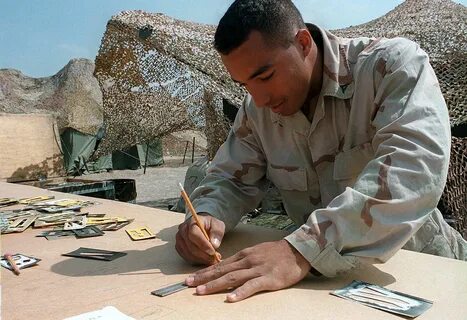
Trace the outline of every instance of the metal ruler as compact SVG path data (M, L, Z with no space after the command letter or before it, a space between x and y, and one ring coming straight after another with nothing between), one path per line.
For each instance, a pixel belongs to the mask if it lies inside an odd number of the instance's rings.
M185 282L181 282L179 283L173 284L166 287L161 288L151 292L151 294L161 297L165 297L166 296L185 289L189 288L190 287L186 285Z

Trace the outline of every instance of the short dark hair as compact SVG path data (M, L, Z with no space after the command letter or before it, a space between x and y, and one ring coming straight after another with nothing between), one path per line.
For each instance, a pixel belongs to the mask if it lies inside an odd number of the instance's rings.
M242 44L248 37L253 30L259 31L271 41L288 47L291 42L290 35L295 28L301 29L305 28L305 24L299 11L291 0L235 0L221 19L217 28L214 39L214 47L219 52L226 55Z

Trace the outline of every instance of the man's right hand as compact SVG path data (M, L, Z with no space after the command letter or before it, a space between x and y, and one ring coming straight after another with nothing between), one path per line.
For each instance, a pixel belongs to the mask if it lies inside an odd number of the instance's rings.
M205 213L199 213L198 215L206 231L210 238L211 246L192 217L181 224L180 223L176 237L176 244L175 246L178 253L187 261L194 264L201 264L210 265L214 263L214 256L213 247L215 249L219 248L225 232L225 223Z

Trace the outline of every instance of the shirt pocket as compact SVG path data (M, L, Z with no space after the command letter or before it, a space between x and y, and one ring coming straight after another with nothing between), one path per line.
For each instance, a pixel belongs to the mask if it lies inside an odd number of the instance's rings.
M374 152L371 143L367 142L357 146L349 150L338 153L335 158L333 176L335 180L351 180L355 181L358 176L363 170L370 160L371 161L374 157Z
M298 167L298 168L283 167L268 164L267 173L267 178L279 189L290 191L307 191L307 176L305 168Z

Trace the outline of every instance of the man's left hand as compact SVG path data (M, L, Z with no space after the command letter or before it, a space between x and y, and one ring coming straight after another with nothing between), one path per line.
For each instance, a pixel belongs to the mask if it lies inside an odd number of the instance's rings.
M186 279L186 284L190 286L196 286L196 293L200 295L206 295L234 288L232 292L227 295L227 302L236 302L244 299L256 293L263 291L274 291L289 287L297 283L307 275L311 268L309 262L294 248L285 240L263 243L243 250L217 264L204 269L197 272Z

